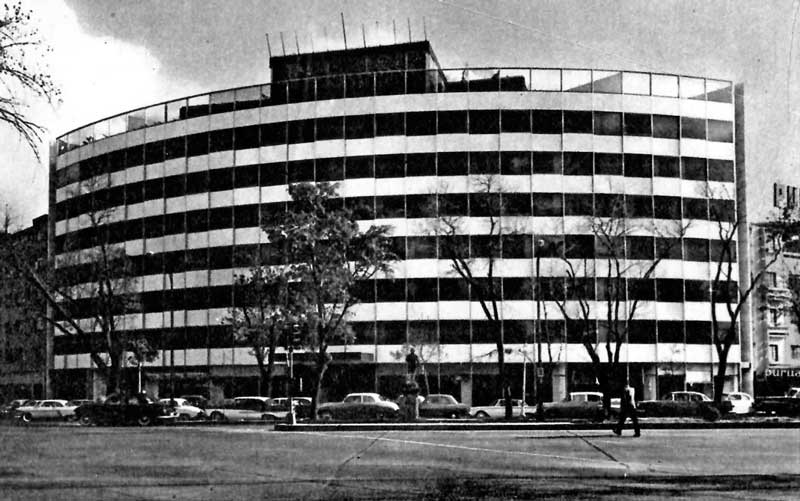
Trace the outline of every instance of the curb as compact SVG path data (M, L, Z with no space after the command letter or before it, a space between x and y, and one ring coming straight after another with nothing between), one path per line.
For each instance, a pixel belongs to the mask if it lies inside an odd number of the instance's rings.
M531 431L540 430L544 431L553 430L608 430L615 426L613 422L599 423L581 423L554 422L550 423L393 423L384 423L366 424L362 423L314 424L276 424L274 430L286 432L342 432L365 431L491 431L516 430ZM640 429L800 429L800 422L680 422L640 422ZM631 427L626 425L625 430Z

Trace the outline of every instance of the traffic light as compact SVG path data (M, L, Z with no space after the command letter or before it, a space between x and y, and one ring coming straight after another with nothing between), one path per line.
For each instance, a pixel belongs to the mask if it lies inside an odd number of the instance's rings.
M291 344L293 348L298 349L302 346L303 339L303 335L300 324L294 323L291 329Z

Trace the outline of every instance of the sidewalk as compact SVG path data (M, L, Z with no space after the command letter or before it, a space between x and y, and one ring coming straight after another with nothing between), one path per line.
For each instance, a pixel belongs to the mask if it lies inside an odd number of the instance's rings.
M457 422L436 421L438 422L392 423L303 423L292 425L280 423L275 425L275 431L329 432L376 431L479 431L518 430L609 430L616 424L612 420L598 423L590 422ZM721 420L713 422L687 418L639 418L641 429L762 429L775 428L800 429L800 420L775 418L729 420ZM626 429L630 427L628 422Z

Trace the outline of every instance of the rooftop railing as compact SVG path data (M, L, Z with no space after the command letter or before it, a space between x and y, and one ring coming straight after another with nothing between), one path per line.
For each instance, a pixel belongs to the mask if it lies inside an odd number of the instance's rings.
M730 81L654 73L572 69L492 68L462 68L442 70L414 70L332 75L268 84L255 85L196 95L137 109L95 122L60 136L56 141L58 154L114 135L177 120L266 106L321 100L404 94L470 92L563 92L617 94L670 97L726 103L732 103L733 87Z

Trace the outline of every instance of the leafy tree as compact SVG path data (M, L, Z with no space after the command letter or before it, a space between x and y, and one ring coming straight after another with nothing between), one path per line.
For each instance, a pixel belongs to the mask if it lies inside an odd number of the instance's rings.
M235 303L225 321L232 326L236 341L248 346L257 363L259 374L259 388L262 394L272 398L273 390L273 379L276 350L287 325L294 321L288 306L288 286L285 275L267 266L260 265L252 267L248 275L237 275L234 284Z
M37 30L31 26L31 12L23 9L21 1L11 5L5 4L0 14L0 83L0 120L13 128L29 146L39 160L39 149L44 129L26 116L26 100L31 97L36 98L43 98L50 102L59 96L60 92L47 73L40 69L36 60L42 56L42 51L50 51L43 47Z
M342 199L337 197L336 187L327 183L302 183L289 186L289 192L292 200L289 212L277 215L263 227L275 249L280 249L285 257L286 263L278 269L289 285L289 308L302 322L305 334L304 345L314 353L315 374L312 416L315 412L321 396L323 379L331 360L328 348L334 341L351 342L354 334L347 324L353 308L359 301L357 290L363 282L391 272L390 262L394 260L386 236L389 229L385 226L371 226L365 230L361 230L351 211L344 207Z
M502 299L501 279L495 276L497 263L501 256L501 238L515 231L502 225L500 215L505 212L501 187L495 175L477 176L473 181L477 187L471 212L476 215L481 214L485 222L484 234L479 237L473 237L470 244L468 220L456 214L460 211L453 211L448 205L445 197L439 197L439 204L429 206L428 213L434 215L433 232L437 235L442 257L450 261L452 269L469 287L472 300L477 300L495 338L495 347L498 363L498 388L505 402L505 418L511 420L513 413L511 381L505 361L505 343L499 304ZM447 192L446 187L442 186L439 192Z

